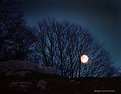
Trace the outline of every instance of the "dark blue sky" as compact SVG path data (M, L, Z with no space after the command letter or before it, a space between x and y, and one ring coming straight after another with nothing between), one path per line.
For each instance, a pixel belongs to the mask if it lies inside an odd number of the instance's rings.
M99 41L103 43L106 48L110 53L115 64L116 65L120 65L121 67L121 24L120 26L121 22L121 0L28 0L28 2L25 2L25 11L26 15L25 15L28 20L28 23L32 25L36 25L38 20L40 20L44 18L55 18L59 20L64 20L75 23L79 24L83 27L89 29Z

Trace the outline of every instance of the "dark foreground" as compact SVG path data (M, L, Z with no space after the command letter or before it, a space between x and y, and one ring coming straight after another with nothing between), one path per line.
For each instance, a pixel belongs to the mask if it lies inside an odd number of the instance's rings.
M0 94L121 94L121 79L120 77L110 78L86 78L74 79L70 79L62 77L56 75L46 74L31 74L24 76L21 75L21 77L19 76L1 76L0 79Z

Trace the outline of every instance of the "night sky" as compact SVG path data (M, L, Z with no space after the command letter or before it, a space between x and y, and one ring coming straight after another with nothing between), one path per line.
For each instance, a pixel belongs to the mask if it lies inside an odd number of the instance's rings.
M56 18L57 20L66 21L72 22L80 25L85 28L90 30L95 37L101 42L103 43L106 49L107 50L109 51L112 57L112 59L116 66L119 65L121 66L121 25L120 27L121 21L121 0L26 0L25 3L24 8L25 12L25 16L28 21L28 25L29 24L33 26L37 25L37 21L42 19L45 18Z

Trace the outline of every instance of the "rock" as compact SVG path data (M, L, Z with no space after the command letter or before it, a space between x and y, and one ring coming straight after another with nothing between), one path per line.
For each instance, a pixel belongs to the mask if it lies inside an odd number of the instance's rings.
M5 73L5 76L10 76L14 75L13 71L9 71Z
M38 80L37 87L38 88L42 88L40 89L45 90L47 88L47 84L49 84L44 80L40 80L39 82Z
M11 82L7 84L10 86L8 87L13 88L22 88L20 89L24 88L28 88L32 87L32 83L30 82Z
M16 61L13 60L5 62L0 62L0 75L5 73L6 76L14 75L18 75L22 76L26 75L26 73L32 72L39 73L43 73L56 74L56 73L53 67L47 67L42 64L42 65L35 63L31 63L27 61Z
M53 74L57 73L55 72L53 67L46 67L46 66L42 64L42 65L36 63L32 63L25 61L15 61L11 60L13 61L4 62L0 62L0 75L2 79L0 79L0 88L1 86L0 90L0 94L2 94L1 92L6 92L4 91L11 92L11 94L27 94L27 92L29 92L28 94L46 94L41 92L48 92L48 83L50 83L45 80L42 79L44 79L43 77L47 76L49 74ZM2 88L4 89L1 89ZM40 93L37 93L38 92Z
M15 72L14 75L18 75L19 76L24 77L28 74L32 74L31 73L30 71L17 71L19 72Z

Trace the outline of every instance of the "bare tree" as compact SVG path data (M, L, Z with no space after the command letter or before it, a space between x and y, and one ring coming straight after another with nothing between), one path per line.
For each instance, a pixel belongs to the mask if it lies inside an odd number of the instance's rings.
M77 77L88 76L95 77L112 76L114 75L116 71L114 67L112 66L112 62L109 54L97 40L93 37L89 31L84 29L77 25L66 22L60 22L53 20L43 20L41 23L40 21L38 25L38 29L36 32L37 36L36 37L36 42L38 46L37 46L40 51L40 58L41 58L43 63L47 66L52 66L56 67L58 73L63 76L72 77L70 78ZM89 59L88 63L84 64L81 62L80 57L85 54L89 57Z

